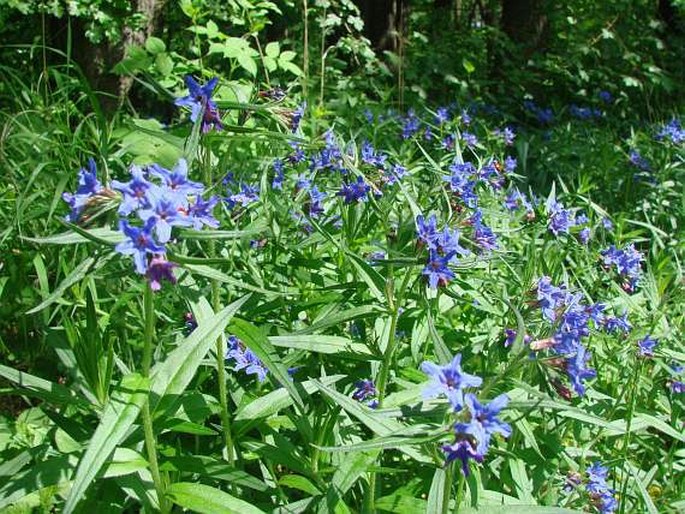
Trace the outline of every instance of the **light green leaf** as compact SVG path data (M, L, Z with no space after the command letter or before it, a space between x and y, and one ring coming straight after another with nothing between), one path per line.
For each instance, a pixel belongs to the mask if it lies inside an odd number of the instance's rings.
M80 462L74 478L72 488L63 511L66 514L73 512L79 501L83 499L86 491L115 449L127 434L129 429L137 419L140 410L147 398L147 394L149 383L147 379L137 374L131 374L123 377L121 383L115 390L105 407L99 424Z
M160 39L151 35L145 42L145 47L148 52L154 55L160 54L166 51L166 46L164 42Z
M166 495L176 504L186 509L203 514L263 514L263 511L251 504L213 487L201 484L184 482L179 482L170 485L166 491Z
M184 391L194 376L202 361L211 347L215 344L218 337L222 336L225 328L233 316L250 296L247 295L229 305L219 312L206 319L196 315L199 325L175 350L171 352L165 360L155 365L151 374L152 380L151 391L153 395L151 402L153 411L161 399L168 395L177 397ZM210 307L206 305L207 310L211 311Z
M288 374L287 369L283 364L278 354L267 338L253 324L241 319L235 319L231 325L230 330L235 335L257 356L268 369L276 380L286 389L293 399L300 407L304 408L304 403L296 386Z
M247 55L242 53L236 57L236 58L240 66L253 76L257 76L257 66L254 59Z
M265 54L270 57L275 58L280 54L280 45L278 42L274 41L269 43L265 46Z
M67 289L85 277L91 267L95 262L95 258L91 257L88 257L81 262L57 287L46 299L37 306L25 313L28 314L33 314L39 312L61 298Z
M267 338L274 346L283 347L326 354L346 354L344 353L358 354L364 356L371 356L372 353L365 344L354 342L346 337L323 335L287 335L283 336L271 336Z

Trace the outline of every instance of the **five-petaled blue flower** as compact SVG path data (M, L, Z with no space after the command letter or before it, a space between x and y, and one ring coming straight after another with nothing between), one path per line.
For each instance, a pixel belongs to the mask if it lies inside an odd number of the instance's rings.
M434 398L441 395L445 395L455 411L461 410L464 403L464 389L470 387L479 387L482 383L482 379L477 376L468 374L462 371L461 364L461 354L457 354L449 364L442 366L436 364L429 361L424 361L421 366L421 370L431 378L430 382L423 391L423 397L426 399Z
M164 246L157 243L154 239L152 232L155 225L155 218L149 218L143 227L139 227L131 226L127 220L120 220L119 224L119 228L125 235L128 238L115 246L115 251L124 255L133 255L136 271L141 274L145 274L148 268L147 254L164 254L166 250Z
M207 133L210 129L221 130L223 129L218 109L211 97L218 82L218 78L214 77L206 84L202 86L191 76L187 74L185 81L189 91L189 95L175 100L175 105L189 107L191 111L190 119L194 124L198 119L202 114L201 129L203 133Z

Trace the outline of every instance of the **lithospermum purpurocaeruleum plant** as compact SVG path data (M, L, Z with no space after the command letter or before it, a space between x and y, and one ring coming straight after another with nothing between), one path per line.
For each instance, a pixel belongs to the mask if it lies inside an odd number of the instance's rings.
M454 512L493 508L549 512L630 510L655 507L644 481L656 480L677 489L674 477L681 468L682 371L668 331L648 314L658 294L642 243L625 230L615 230L601 206L555 186L544 199L523 186L517 131L461 106L398 113L370 112L343 125L316 118L305 104L274 88L250 94L251 103L234 101L219 77L185 78L188 92L175 94L182 121L165 129L149 120L136 120L138 129L124 133L115 159L89 162L79 173L75 192L62 195L68 207L65 232L31 241L61 246L72 253L61 281L32 312L49 312L52 346L66 372L62 385L3 366L2 376L45 402L40 406L54 437L44 437L39 452L21 447L8 462L22 473L19 480L0 489L2 507L25 499L39 476L41 488L53 487L52 504L64 512L90 509L221 512ZM650 447L665 444L663 463L654 462Z

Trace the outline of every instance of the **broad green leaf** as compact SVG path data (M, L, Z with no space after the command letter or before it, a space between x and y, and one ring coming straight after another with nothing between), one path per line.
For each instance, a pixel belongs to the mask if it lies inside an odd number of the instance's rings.
M166 46L163 40L153 36L149 36L145 43L145 47L148 52L154 55L159 54L166 51Z
M274 42L271 42L266 45L264 50L266 55L270 57L275 58L280 54L280 44L276 41L272 41Z
M256 76L257 72L257 66L253 58L243 53L237 56L237 60L240 66L253 76Z
M4 480L4 484L0 488L0 509L3 509L27 496L32 493L49 486L56 486L60 484L67 484L72 473L77 463L77 459L74 455L64 456L52 457L42 462L37 463L33 465L28 469L13 476L9 479Z
M263 514L263 511L251 504L213 487L201 484L185 482L179 482L170 485L166 491L166 495L176 504L186 509L203 514Z
M73 480L73 484L63 512L67 514L72 513L78 503L84 496L87 489L110 457L112 453L124 438L137 418L140 410L147 398L149 380L137 374L131 374L123 377L121 383L115 390L105 407L99 424L88 445L87 449L80 462Z
M216 314L207 319L196 316L198 320L198 327L168 355L166 359L153 367L151 374L152 380L151 387L153 411L161 399L168 395L175 396L181 395L192 379L205 356L211 347L215 345L217 338L222 336L227 325L233 316L248 299L249 294L232 303Z

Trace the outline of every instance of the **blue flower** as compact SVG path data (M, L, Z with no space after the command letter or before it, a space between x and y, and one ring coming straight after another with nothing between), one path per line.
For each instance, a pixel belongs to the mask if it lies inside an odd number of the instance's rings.
M509 174L514 172L517 166L517 159L513 157L509 156L507 156L504 161L504 169L505 173Z
M351 203L361 201L366 199L367 195L371 188L370 187L361 176L358 176L356 182L348 183L343 185L338 193L338 195L343 197L345 203Z
M430 382L423 391L423 395L424 399L434 398L441 395L445 395L455 411L461 410L464 403L464 389L470 387L480 387L482 383L482 379L477 376L468 374L463 372L461 366L461 354L457 354L449 364L442 366L436 364L429 361L424 361L421 366L421 370L431 378Z
M377 395L377 391L373 380L369 379L358 381L355 385L355 391L352 396L352 398L360 402Z
M610 268L614 265L618 273L623 280L623 288L628 292L633 292L637 285L641 272L641 264L643 257L641 253L636 250L633 244L629 244L621 250L612 245L607 249L600 252L603 258L603 263L605 267Z
M552 285L551 278L547 276L544 276L539 279L537 286L537 294L538 304L542 311L544 317L548 320L552 322L556 321L557 311L565 305L568 295L562 288Z
M507 438L511 433L511 427L497 418L497 414L508 405L509 399L506 394L499 395L488 404L481 404L474 394L469 393L464 396L464 401L469 411L470 419L468 423L459 422L454 425L455 433L471 436L477 442L476 449L477 453L484 456L488 451L491 439L494 434L498 433Z
M283 186L283 182L285 177L284 172L284 162L280 159L275 159L273 163L274 175L272 182L272 188L276 190L282 190Z
M432 214L426 222L423 215L417 216L416 221L417 236L419 241L425 244L430 249L437 248L437 242L440 235L437 230L437 220L435 214Z
M420 128L420 120L416 116L413 110L410 109L407 114L407 115L402 121L402 138L407 139L411 138Z
M469 132L464 131L461 135L461 138L464 143L470 148L472 148L478 145L478 141L477 137L473 134Z
M439 107L436 111L435 118L435 122L436 124L441 125L449 121L450 117L448 108L444 107Z
M156 255L150 260L146 274L147 278L148 278L151 290L156 291L161 290L161 282L165 280L175 284L177 280L172 271L177 265L174 263L170 262L163 256Z
M166 251L164 246L157 243L153 238L152 231L155 225L155 218L149 218L144 227L140 228L130 225L127 220L120 220L118 229L124 233L127 239L115 246L115 251L124 255L133 255L136 271L141 274L145 274L148 268L147 254L162 254Z
M261 383L265 380L268 372L261 361L251 350L246 348L243 342L235 336L233 335L228 337L228 343L224 357L226 360L233 359L235 364L234 371L245 370L245 374L255 374Z
M241 184L241 188L239 192L229 196L228 200L232 208L234 206L239 203L242 207L246 207L252 203L259 201L259 187L255 185L256 186L251 186L248 184Z
M79 221L83 209L92 197L97 194L103 189L102 185L97 178L97 169L94 159L89 158L88 163L88 171L84 168L80 169L78 173L78 189L72 194L65 191L62 195L62 199L70 206L71 211L66 219L71 222L75 223Z
M564 209L562 204L554 200L550 200L546 206L548 216L549 214L548 225L549 230L557 237L560 233L569 233L570 228L575 225L575 218L572 211L569 209Z
M307 104L308 103L304 102L298 106L293 112L290 119L290 126L291 132L295 133L299 127L300 124L306 110Z
M651 171L651 165L649 161L640 154L637 150L634 149L629 152L629 162L640 170L646 172Z
M445 444L441 448L445 453L446 464L459 459L462 464L462 471L465 477L469 475L469 468L468 463L471 459L482 464L484 457L482 454L478 453L471 441L468 439L461 439L450 445Z
M436 250L430 250L428 262L421 273L428 278L429 286L435 290L439 286L445 286L455 276L453 271L449 269L447 265L454 256L456 252L454 251L442 256Z
M185 81L189 91L189 95L175 100L175 105L180 106L190 107L191 111L190 119L193 123L197 122L199 116L202 112L202 123L201 128L203 133L207 133L212 128L219 131L223 128L217 106L211 99L211 97L218 82L218 77L212 78L208 83L203 86L199 85L192 76L186 75Z
M498 129L494 131L494 134L499 137L504 141L505 145L509 146L513 144L516 135L512 128L507 126L503 129Z
M219 198L215 196L206 201L198 195L193 202L188 207L188 216L192 221L194 230L201 230L203 226L208 226L215 229L219 227L219 222L213 215L213 211L219 200Z
M638 348L638 352L641 357L654 357L654 350L659 341L651 338L652 337L648 335L637 343Z
M121 215L126 216L135 211L149 206L149 200L147 196L147 191L154 185L148 181L142 169L137 166L132 166L130 171L132 178L129 182L123 183L116 180L112 181L112 189L116 190L122 193L123 199L117 212Z
M615 512L618 508L618 503L614 496L615 492L609 487L607 481L608 473L608 469L597 462L595 462L585 470L588 477L588 481L586 485L586 489L593 503L599 510L603 514L609 514Z
M150 174L162 179L163 184L169 189L175 193L181 195L200 195L204 190L204 186L200 183L188 180L188 170L187 161L181 157L176 165L171 171L164 168L156 164L150 165Z
M613 97L612 95L609 91L603 90L598 93L598 95L599 99L603 102L607 104L609 104L613 102Z
M174 195L170 190L153 185L147 192L147 196L149 208L139 210L138 215L142 221L146 222L151 219L154 221L154 230L160 243L164 243L168 242L171 236L171 226L193 226L193 221L186 215L180 213L187 212L187 202L185 198L179 195Z
M685 129L683 129L679 120L673 119L668 123L662 126L662 127L656 136L656 140L670 139L672 143L676 144L680 144L685 142Z
M578 233L578 237L580 241L583 245L587 245L591 236L591 231L589 227L585 227Z
M579 396L585 395L585 388L582 381L593 378L596 376L596 371L586 366L590 358L590 354L579 342L575 354L567 358L566 363L566 370L574 389Z
M622 316L614 317L606 317L603 322L604 327L607 332L612 333L619 331L626 333L631 331L632 327L627 319L627 312L624 312Z

